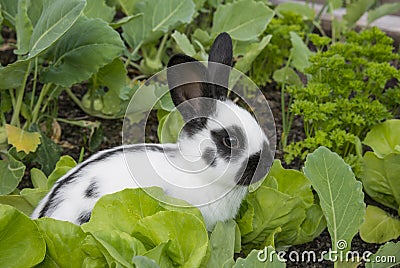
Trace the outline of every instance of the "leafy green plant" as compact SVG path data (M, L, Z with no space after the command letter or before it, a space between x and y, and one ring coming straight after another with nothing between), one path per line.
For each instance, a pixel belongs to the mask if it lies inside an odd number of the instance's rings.
M361 226L359 232L361 237L363 241L370 243L376 243L380 244L400 237L400 220L393 216L389 214L380 208L375 206L369 205L366 210L365 221Z
M362 191L362 186L361 182L357 181L349 165L344 162L337 154L332 152L325 147L320 147L316 150L307 156L304 169L304 174L311 182L313 187L317 193L320 201L321 208L326 220L332 243L332 250L336 252L347 252L351 247L351 242L358 230L364 219L365 211L364 195ZM336 260L333 266L339 267L340 263Z
M306 137L303 141L293 143L285 148L285 159L289 164L296 156L303 160L307 154L321 145L328 147L343 157L355 170L357 175L360 170L361 153L357 154L357 147L365 136L368 129L385 119L391 118L397 110L398 104L393 104L398 100L387 102L388 96L393 94L392 90L398 92L398 87L386 90L385 85L391 78L400 78L400 71L390 65L390 62L398 60L398 55L392 52L393 41L377 28L371 28L360 33L350 32L347 36L346 43L333 43L323 50L328 44L326 38L321 38L315 35L311 35L311 41L319 47L318 52L310 58L311 66L305 69L306 74L310 77L307 86L302 87L292 86L289 91L293 99L291 110L294 114L301 116L303 120Z
M76 162L69 156L62 156L56 164L55 168L48 177L40 170L36 168L30 169L31 180L34 188L25 188L21 190L16 189L17 183L11 186L6 183L11 183L15 181L4 176L1 178L0 197L0 204L12 205L27 215L31 214L40 201L47 193L50 190L54 183L76 165ZM25 166L21 163L19 163L19 168L25 170ZM14 167L14 174L20 171ZM6 164L3 159L1 162L0 160L0 165Z
M368 27L372 22L386 15L394 14L400 10L400 3L392 3L380 4L380 2L375 0L354 0L343 3L342 1L332 0L328 0L323 7L323 10L327 9L332 21L332 37L334 41L339 40L350 31L355 29L357 23L364 14L367 18ZM344 4L346 12L343 17L339 19L334 15L334 11L338 9L343 7Z
M365 192L376 201L396 211L399 216L400 212L400 187L399 183L400 161L400 140L398 136L400 129L400 120L395 119L386 121L372 128L363 142L374 150L371 152L366 152L363 157L363 168L360 176ZM360 230L360 235L364 241L372 243L382 243L400 237L400 219L387 214L384 210L374 206L370 206L367 210L366 219Z
M18 38L14 53L17 57L17 61L0 68L0 75L5 78L0 81L1 108L0 113L1 152L3 159L0 171L7 176L2 177L2 182L10 187L6 192L11 193L18 184L23 175L24 164L35 162L40 164L43 171L48 175L53 169L60 156L60 149L51 139L46 136L46 132L39 127L43 122L48 123L58 116L52 107L57 105L57 98L64 88L69 94L73 85L87 80L99 82L110 88L110 92L104 97L107 103L114 102L117 106L114 95L121 90L121 85L112 81L104 72L117 76L119 71L123 75L118 77L125 86L126 71L122 64L122 69L106 69L123 51L124 45L118 33L107 24L113 19L115 13L114 9L105 5L104 1L98 5L92 0L85 1L79 0L65 2L60 0L52 1L41 0L34 3L28 0L13 1L9 0L1 0L1 13L6 14L4 23L15 30ZM111 105L102 111L107 114L121 112ZM16 170L11 170L4 165L8 161ZM92 115L92 104L85 111ZM73 100L78 99L71 93ZM8 150L11 145L12 149Z
M91 220L82 226L78 226L71 223L48 218L32 220L11 206L0 205L1 214L0 219L0 233L7 243L6 255L0 253L0 258L4 266L17 267L22 265L63 266L92 266L147 267L169 267L173 266L186 267L239 267L250 265L254 267L285 267L284 263L279 262L275 254L272 263L269 257L264 263L257 260L258 251L254 250L245 258L233 259L234 253L240 251L240 234L235 222L218 223L214 231L208 236L200 211L196 208L188 206L186 202L166 196L160 188L152 187L141 189L127 189L101 198L93 209ZM178 207L165 204L165 200L174 204L185 205L185 207ZM30 254L20 254L28 249ZM23 238L26 243L20 245ZM18 255L22 256L16 261Z
M400 189L398 185L399 176L400 142L398 135L400 128L400 120L393 119L395 120L389 120L372 128L365 138L364 143L373 149L373 152L366 152L363 158L364 162L364 166L363 171L360 176L367 194L377 201L395 210L399 210L400 204Z
M266 30L265 34L271 34L272 37L269 45L265 47L259 55L254 61L251 67L249 74L250 78L259 86L264 86L272 81L272 77L275 72L285 66L286 63L289 58L292 45L290 32L293 32L297 34L302 38L304 38L307 31L308 27L300 14L289 12L284 12L280 11L280 16L274 17ZM279 9L280 5L276 8Z
M385 268L394 267L400 263L400 242L395 243L393 242L389 242L379 248L379 250L369 258L370 261L366 263L365 267L370 268ZM394 257L394 261L387 263L379 262L381 261L383 256L392 256Z
M279 160L275 160L270 172L260 187L253 192L249 193L242 205L237 218L238 225L242 236L242 242L243 248L246 252L250 252L254 248L262 248L265 246L275 246L280 247L305 243L311 241L325 229L326 225L321 209L314 198L311 188L311 183L301 172L294 170L288 170L283 168Z

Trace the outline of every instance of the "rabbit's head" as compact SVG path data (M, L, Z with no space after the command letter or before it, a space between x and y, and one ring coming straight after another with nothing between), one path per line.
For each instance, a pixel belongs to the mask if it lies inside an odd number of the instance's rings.
M210 50L208 63L208 67L188 56L179 54L172 57L168 63L167 76L172 100L185 121L185 125L179 135L178 143L181 153L192 166L191 171L203 172L208 179L212 180L223 178L223 183L246 186L265 177L273 160L273 152L270 147L270 142L261 127L250 113L227 98L229 76L232 63L232 41L228 33L222 33L215 40Z

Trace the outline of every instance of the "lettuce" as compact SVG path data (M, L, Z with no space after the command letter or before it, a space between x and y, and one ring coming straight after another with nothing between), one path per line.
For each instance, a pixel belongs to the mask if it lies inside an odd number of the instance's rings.
M310 182L302 172L283 168L279 160L275 160L270 172L260 187L255 191L248 195L242 205L237 218L237 222L241 232L243 248L245 252L250 252L251 249L267 246L286 246L300 244L311 241L323 231L326 226L325 219L319 206L315 201Z

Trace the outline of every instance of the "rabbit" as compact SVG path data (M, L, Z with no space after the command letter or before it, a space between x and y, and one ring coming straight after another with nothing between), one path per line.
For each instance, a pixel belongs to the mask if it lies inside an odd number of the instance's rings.
M167 195L184 200L198 207L202 214L208 231L212 231L217 222L235 218L240 206L248 191L249 185L265 177L273 161L273 151L269 140L255 119L250 113L227 98L229 72L232 65L232 41L228 33L221 33L214 41L210 49L208 67L186 55L180 54L172 56L168 63L167 80L172 100L175 106L181 114L185 122L176 144L140 144L124 145L96 153L72 169L57 181L32 214L31 218L49 217L74 223L80 225L89 221L93 207L101 196L129 188L160 186Z

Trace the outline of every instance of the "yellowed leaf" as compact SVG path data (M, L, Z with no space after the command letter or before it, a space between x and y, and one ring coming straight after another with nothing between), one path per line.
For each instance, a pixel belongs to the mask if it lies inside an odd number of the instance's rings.
M8 141L9 144L15 146L17 151L23 151L27 154L30 152L35 152L38 146L41 142L40 138L41 136L39 132L32 132L24 131L23 129L10 125L6 124L6 128Z

